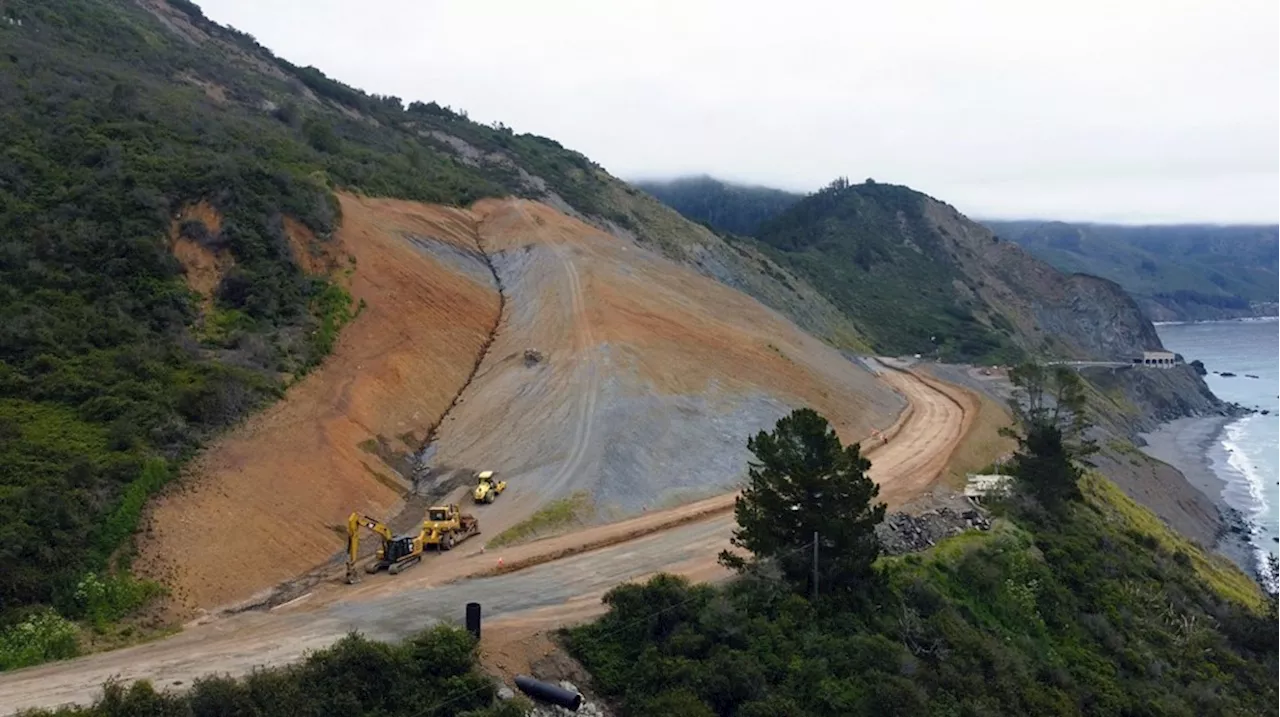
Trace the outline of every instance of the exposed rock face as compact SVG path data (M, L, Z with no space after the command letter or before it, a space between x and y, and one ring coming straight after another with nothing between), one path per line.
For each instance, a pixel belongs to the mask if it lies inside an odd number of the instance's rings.
M1067 277L1064 292L1066 300L1062 304L1044 307L1036 312L1043 331L1051 335L1068 334L1076 344L1093 355L1107 359L1124 359L1140 355L1143 350L1159 350L1162 345L1154 326L1144 317L1135 301L1116 283L1090 275L1076 274Z
M1184 417L1242 415L1247 410L1222 401L1216 397L1191 365L1182 364L1166 369L1120 368L1084 368L1081 374L1101 393L1094 402L1093 420L1113 434L1135 441L1139 433L1150 431L1165 422Z
M925 213L947 242L966 284L986 303L1018 328L1013 341L1030 352L1066 358L1122 360L1163 346L1153 326L1143 315L1139 306L1116 282L1082 274L1065 275L1013 243L1000 241L991 231L964 216L949 205L923 196Z

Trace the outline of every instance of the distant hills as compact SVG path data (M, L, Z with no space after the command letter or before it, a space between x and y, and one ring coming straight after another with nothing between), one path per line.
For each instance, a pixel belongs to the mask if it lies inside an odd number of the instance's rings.
M842 179L779 210L771 218L755 219L780 203L780 192L735 186L705 177L663 183L655 189L672 204L731 238L735 246L757 250L809 281L843 311L877 351L904 354L930 354L944 359L1009 362L1028 354L1086 358L1118 358L1161 344L1132 299L1116 283L1088 276L1066 276L1015 245L999 240L989 229L967 218L948 205L909 188L870 181L855 186ZM733 235L727 227L746 225L760 221L753 237Z
M1152 321L1199 320L1276 314L1280 226L1211 226L1207 225L1129 226L1032 221L984 221L997 234L1016 243L1063 271L1087 273L1115 280L1132 294Z

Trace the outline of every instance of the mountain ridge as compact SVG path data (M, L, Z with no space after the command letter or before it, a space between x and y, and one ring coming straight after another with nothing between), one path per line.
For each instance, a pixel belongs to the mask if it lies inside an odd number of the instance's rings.
M992 230L1062 270L1087 272L1117 281L1130 293L1153 321L1213 320L1276 314L1280 253L1280 226L1188 224L1164 225L1113 225L1098 223L1024 220L982 220Z
M736 245L756 248L810 281L844 311L878 351L1008 363L1026 355L1062 358L1125 360L1143 350L1160 348L1159 337L1115 283L1088 275L1063 275L1015 246L1000 242L990 231L959 213L954 207L910 188L868 180L856 186L841 178L762 221L754 237L741 237L720 229ZM703 198L706 194L707 179L698 178L693 184L666 184L674 192L689 186Z

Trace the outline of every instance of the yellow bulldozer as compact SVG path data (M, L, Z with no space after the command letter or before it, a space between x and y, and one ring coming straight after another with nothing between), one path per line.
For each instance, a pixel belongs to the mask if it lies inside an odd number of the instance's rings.
M429 507L423 531L423 546L433 546L442 551L449 550L457 544L470 537L479 533L479 522L474 516L462 513L456 504Z
M472 493L473 498L476 503L493 503L497 496L503 492L508 484L504 481L496 480L493 471L487 470L476 474L477 482Z
M348 519L347 531L348 537L346 571L346 583L354 584L360 581L355 566L358 557L359 543L359 529L363 526L378 535L382 541L373 559L365 568L366 572L373 574L385 568L391 574L397 574L406 568L420 562L427 534L425 527L415 534L394 535L389 527L376 519L353 512Z

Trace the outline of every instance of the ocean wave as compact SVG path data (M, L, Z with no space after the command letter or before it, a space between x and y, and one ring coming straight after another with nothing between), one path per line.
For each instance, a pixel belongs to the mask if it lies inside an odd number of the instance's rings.
M1157 327L1168 326L1191 325L1218 323L1270 323L1280 321L1280 316L1256 316L1252 317L1243 317L1224 319L1191 320L1177 321L1155 321L1151 324Z
M1280 316L1257 316L1255 317L1244 317L1232 320L1242 323L1272 323L1280 321Z
M1267 560L1270 550L1266 542L1270 538L1263 529L1261 521L1267 517L1270 508L1265 493L1265 480L1244 447L1249 427L1256 416L1250 416L1225 426L1221 445L1227 454L1227 464L1244 481L1228 480L1228 487L1224 492L1224 498L1234 498L1228 502L1239 503L1232 506L1246 515L1248 519L1251 543L1254 549L1258 575L1267 578L1268 568ZM1231 490L1238 487L1244 490Z

